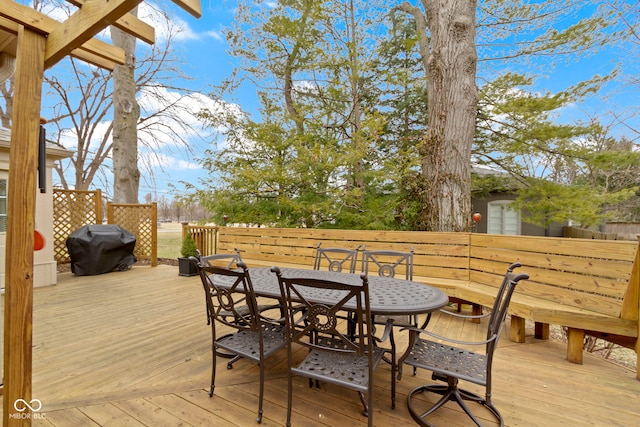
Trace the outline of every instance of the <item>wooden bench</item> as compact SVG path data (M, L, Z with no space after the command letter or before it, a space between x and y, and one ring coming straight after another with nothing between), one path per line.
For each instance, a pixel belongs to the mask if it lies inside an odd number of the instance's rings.
M218 232L218 252L226 252L238 248L249 265L269 266L273 265L312 268L316 245L354 248L359 245L372 249L414 250L414 279L441 288L455 301L467 301L479 306L491 306L506 269L510 263L519 262L523 265L520 270L529 274L531 279L519 284L510 306L511 323L510 340L517 342L525 342L525 320L533 321L535 338L549 339L549 324L566 327L568 333L567 360L574 363L582 363L584 335L588 334L638 351L640 267L637 242L458 233L307 229L243 228L221 227Z

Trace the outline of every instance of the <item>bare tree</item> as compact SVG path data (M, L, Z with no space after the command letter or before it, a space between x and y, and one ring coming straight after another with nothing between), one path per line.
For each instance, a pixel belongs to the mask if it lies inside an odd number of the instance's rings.
M166 30L165 38L148 47L144 46L144 54L136 58L134 53L135 43L127 47L127 63L113 73L89 68L84 64L71 58L58 65L68 67L68 72L62 72L58 69L55 76L44 76L48 99L53 105L48 121L48 142L76 151L69 161L59 163L54 166L63 188L88 189L93 185L102 188L108 196L112 174L116 190L111 197L121 202L137 202L141 165L138 160L143 150L150 156L161 156L175 150L190 151L188 141L190 137L207 137L194 129L198 122L196 118L198 111L186 102L192 95L191 91L173 83L179 79L183 81L190 79L180 70L182 63L172 55L174 42L180 31L166 14L156 11L155 17ZM122 91L122 78L115 77L125 73L130 84L126 91ZM135 96L142 96L149 101L139 108ZM114 35L114 44L123 43L119 35ZM124 116L128 117L126 123L118 124ZM163 141L171 141L171 145L161 145ZM114 104L114 93L120 94ZM148 176L151 170L143 170ZM140 116L141 107L145 113ZM120 144L114 151L114 144ZM193 120L185 120L188 115Z

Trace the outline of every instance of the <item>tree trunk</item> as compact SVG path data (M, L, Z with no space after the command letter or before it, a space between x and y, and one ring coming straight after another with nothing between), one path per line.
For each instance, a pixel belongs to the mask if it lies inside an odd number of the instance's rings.
M114 189L113 202L118 203L138 203L138 194L140 175L137 163L137 153L138 149L137 136L137 124L140 112L135 96L136 95L134 74L135 68L135 52L136 38L116 28L111 27L111 36L114 45L122 48L125 53L125 65L115 65L113 73L114 91L113 100L114 108L113 131L113 147L112 152L114 176ZM137 14L137 10L133 10L132 14Z
M425 229L435 231L466 231L470 229L471 200L470 191L471 149L474 135L478 98L475 78L476 74L477 54L475 46L476 14L477 0L451 0L447 1L421 0L425 12L430 38L426 36L425 18L418 9L405 2L397 8L414 15L419 33L421 52L426 69L428 98L428 126L420 151L422 159L422 175L425 185L423 197L422 223Z

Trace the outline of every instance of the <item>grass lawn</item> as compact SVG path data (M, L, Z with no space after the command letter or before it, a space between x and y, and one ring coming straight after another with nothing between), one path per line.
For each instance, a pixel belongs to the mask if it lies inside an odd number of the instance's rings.
M177 259L180 255L180 249L182 244L181 240L182 236L180 228L175 230L158 231L157 236L158 241L157 250L157 254L158 258L170 258Z

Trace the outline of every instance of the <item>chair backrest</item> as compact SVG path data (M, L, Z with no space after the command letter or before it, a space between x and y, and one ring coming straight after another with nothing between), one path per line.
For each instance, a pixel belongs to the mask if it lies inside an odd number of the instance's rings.
M355 273L358 253L360 246L359 244L355 249L337 248L322 248L320 243L318 243L315 253L314 264L314 270L320 270L325 268L330 271L341 272L345 270L350 273Z
M364 355L367 348L373 348L372 328L369 327L371 316L369 304L369 287L366 275L361 275L362 285L347 284L334 281L310 278L303 278L283 277L278 267L271 268L278 276L282 298L286 306L286 316L287 334L291 343L297 343L303 346L341 353L354 353L358 355ZM346 333L346 328L340 328L338 314L344 310L344 305L350 301L355 302L356 307L354 319L356 323L355 338L349 338ZM338 295L334 304L318 304L308 298L314 294L319 288Z
M380 276L387 277L394 277L403 273L406 280L413 280L413 261L414 249L412 246L408 252L389 250L366 250L366 246L362 253L362 272L367 275L376 273Z
M251 281L246 264L240 261L237 269L230 269L222 267L207 265L199 265L199 273L205 293L205 299L209 321L215 325L216 322L237 329L260 330L259 318L257 304Z
M497 344L507 313L511 298L519 281L528 279L529 275L525 273L517 274L513 272L516 268L521 267L521 263L513 263L508 268L498 292L489 318L487 337L489 339L495 335L497 338L490 340L487 344L487 354L491 354Z
M200 255L200 253L198 250L199 256L199 263L204 266L217 266L224 267L229 269L238 267L238 263L243 261L242 260L240 252L237 248L234 248L234 253L224 253L216 254L205 256Z

